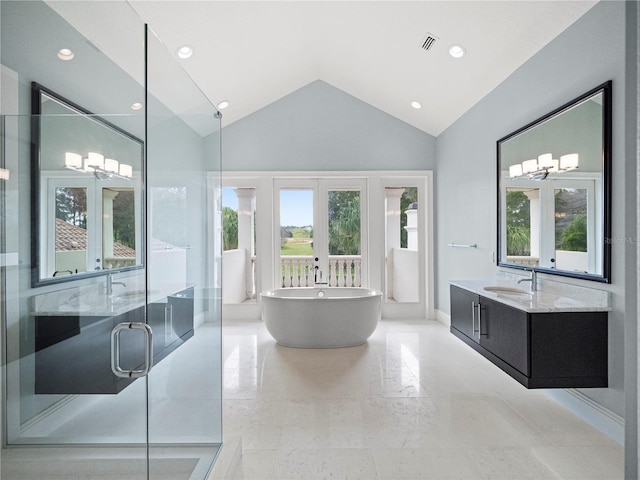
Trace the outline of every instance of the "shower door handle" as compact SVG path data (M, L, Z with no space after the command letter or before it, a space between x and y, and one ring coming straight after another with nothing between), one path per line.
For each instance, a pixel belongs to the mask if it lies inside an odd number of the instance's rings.
M146 376L149 372L153 365L152 330L150 326L145 323L139 322L125 322L117 324L112 330L111 335L111 369L114 375L123 378L137 378ZM123 332L129 330L140 330L145 334L144 349L144 365L142 369L138 370L125 370L120 367L120 337Z

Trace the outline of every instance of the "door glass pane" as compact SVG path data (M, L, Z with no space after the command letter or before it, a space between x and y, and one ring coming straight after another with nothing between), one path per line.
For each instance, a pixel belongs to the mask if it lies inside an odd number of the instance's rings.
M54 241L55 249L54 261L55 263L53 276L69 275L73 273L87 272L87 250L88 246L87 221L87 189L79 187L56 187L55 192L55 237Z
M588 230L587 189L573 188L556 188L554 192L555 220L555 268L566 270L584 272L588 272Z
M313 220L314 216L313 205L314 189L281 189L280 194L280 248L282 283L282 287L312 286L315 280L319 282L323 281L321 277L326 278L326 272L320 271L314 279L314 229Z
M147 377L149 454L150 479L205 480L222 444L221 353L221 308L219 268L223 248L219 227L221 138L220 115L150 28L147 32L147 87L153 94L146 97L146 136L147 172L146 187L150 193L147 199L147 260L146 279L147 322L153 331L153 368Z
M255 245L256 238L255 217L256 205L254 188L233 188L227 187L222 189L222 206L223 274L223 304L255 303L256 299L255 274L256 254Z
M329 190L327 201L328 218L327 219L329 258L329 286L361 286L361 219L360 190Z
M420 259L419 218L419 200L417 187L385 188L386 272L386 303L416 303L420 301Z

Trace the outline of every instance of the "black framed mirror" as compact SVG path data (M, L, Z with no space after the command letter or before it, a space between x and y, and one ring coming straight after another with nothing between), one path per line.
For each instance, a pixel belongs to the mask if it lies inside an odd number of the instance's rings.
M142 141L102 117L97 116L34 81L31 92L32 108L31 137L31 213L32 225L31 266L33 287L124 271L143 267L144 251L143 226L144 219L143 196L144 145Z
M498 204L498 266L534 270L546 273L611 283L611 97L612 82L608 81L497 141Z

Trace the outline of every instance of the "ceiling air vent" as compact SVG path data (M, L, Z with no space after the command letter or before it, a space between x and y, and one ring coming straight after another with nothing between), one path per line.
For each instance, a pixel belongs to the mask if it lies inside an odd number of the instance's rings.
M423 40L421 44L421 48L426 51L428 51L431 49L438 38L434 35L430 33L427 33Z

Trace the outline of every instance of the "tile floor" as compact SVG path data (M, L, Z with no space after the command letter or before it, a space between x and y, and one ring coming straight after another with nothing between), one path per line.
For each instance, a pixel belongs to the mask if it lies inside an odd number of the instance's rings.
M358 347L322 350L296 349L278 346L260 322L225 323L223 330L224 346L223 424L226 437L241 435L243 450L241 462L235 474L236 479L466 479L623 479L623 448L550 399L541 391L527 390L450 334L447 327L432 321L383 321L367 343Z

